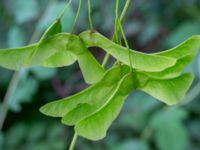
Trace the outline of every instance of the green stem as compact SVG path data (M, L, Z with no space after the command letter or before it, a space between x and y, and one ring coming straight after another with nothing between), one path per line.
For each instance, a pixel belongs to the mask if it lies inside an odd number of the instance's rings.
M91 12L91 0L88 0L88 15L90 27L91 30L93 30L93 24Z
M69 149L70 150L74 150L75 144L77 140L78 136L79 135L75 132L71 143Z
M77 23L78 17L79 19L80 12L82 5L82 0L79 0L79 4L78 9L76 15L75 20L72 27L71 32L72 33L74 33L75 27Z
M120 17L120 22L123 23L126 15L131 4L131 0L127 0L124 8Z
M124 8L120 17L120 21L122 25L123 24L125 17L131 4L131 0L127 0ZM109 60L110 56L110 54L106 53L106 54L103 61L102 66L103 67L105 67L107 64ZM119 34L117 33L116 33L116 29L115 29L112 40L113 41L115 42L115 38L116 34L117 34L118 34L119 37ZM116 11L118 9L116 6ZM116 25L117 21L116 23L115 21L115 27Z
M71 30L71 36L69 37L69 41L70 41L72 37L72 33L73 34L78 20L80 13L80 12L82 5L82 0L79 0L79 4L78 9L76 13L75 19ZM69 43L71 42L68 42L66 47L67 47L68 50Z
M71 4L73 0L69 0L65 7L61 13L58 18L59 18L59 19L63 17L67 10Z
M110 54L108 53L106 53L106 54L103 61L102 66L104 68L105 68L110 58ZM115 35L113 35L112 40L113 41L115 41Z
M120 0L118 0L116 1L115 14L115 29L114 33L112 37L112 41L114 42L118 42L116 43L120 42L118 41L119 39L117 29L118 29L118 25L117 21L119 17L119 10ZM104 68L105 68L110 58L110 54L108 53L106 53L106 54L103 61L102 66Z
M10 83L9 84L8 89L5 96L3 100L2 110L0 116L1 116L0 119L0 133L1 133L6 117L9 109L9 105L10 99L11 99L13 95L16 90L20 77L20 75L21 71L18 71L14 72L14 73Z
M114 37L115 37L113 41L115 40L115 42L119 44L119 37L118 32L119 34L118 29L119 27L118 26L119 12L120 0L117 0L116 3L115 16L115 26Z
M125 43L125 45L129 50L129 45L127 39L123 28L120 22L120 20L118 20L118 22L120 30L121 33Z
M130 49L127 39L127 38L125 34L124 30L120 21L119 19L118 22L121 34L122 34L125 44L125 46L129 49ZM130 67L130 71L132 72L133 71L133 67L130 53L130 50L128 50L129 57Z
M107 52L103 60L102 67L105 68L110 58L110 54L108 53Z

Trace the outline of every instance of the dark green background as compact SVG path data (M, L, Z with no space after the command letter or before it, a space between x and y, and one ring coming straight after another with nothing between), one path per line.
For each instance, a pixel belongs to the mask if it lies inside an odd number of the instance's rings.
M146 94L139 92L135 92L128 98L120 115L109 130L106 138L97 142L92 142L79 137L76 147L77 150L200 150L200 55L194 61L186 70L194 73L196 77L192 87L184 100L190 102L174 107L169 107ZM44 104L52 100L67 96L77 92L86 87L84 83L78 66L75 63L73 66L56 69L36 68L31 68L22 72L20 81L16 91L10 102L10 109L4 125L3 132L0 136L0 150L66 150L72 137L73 132L73 128L61 125L60 120L42 115L38 110ZM200 0L134 0L125 21L124 26L130 44L133 49L149 53L170 48L180 43L192 35L200 33ZM46 28L51 24L65 5L66 1L56 0L0 0L0 48L13 47L21 46L37 41ZM95 29L108 37L112 36L114 25L114 16L115 0L91 0L93 15ZM0 67L0 106L13 72ZM78 0L74 0L72 5L62 20L63 26L63 31L70 31L77 8ZM76 30L77 33L89 28L87 13L87 4L85 0ZM104 55L104 53L98 49L93 50L96 57L101 61Z

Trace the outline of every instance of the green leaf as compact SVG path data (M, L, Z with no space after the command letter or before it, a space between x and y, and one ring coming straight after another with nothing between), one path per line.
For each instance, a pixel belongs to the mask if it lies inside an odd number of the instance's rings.
M14 26L9 30L8 35L8 41L7 39L8 43L8 46L11 47L17 47L22 46L24 45L26 40L25 40L26 38L24 33L21 29L21 28L17 26Z
M127 139L122 142L119 142L115 144L117 145L113 145L113 150L150 150L149 146L148 145L144 140L140 139Z
M133 81L133 77L132 74L127 74L121 79L113 94L111 95L107 101L102 107L98 109L91 115L85 118L79 122L75 125L75 130L78 135L86 138L92 140L99 140L105 137L107 131L109 127L116 118L118 115L123 105L124 101L128 95L129 92L134 89Z
M144 45L151 41L153 39L159 34L159 30L160 30L159 24L156 20L152 19L149 19L149 20L145 26L145 28L143 29L141 29L141 31L139 35L138 36L138 42L140 45Z
M23 77L19 83L19 85L18 85L16 90L13 95L10 99L9 104L9 106L12 111L19 112L21 109L21 105L22 103L26 103L30 102L33 96L34 96L38 89L39 83L34 78L23 76Z
M180 42L185 40L190 37L197 34L200 34L200 28L199 23L198 21L194 21L190 20L191 21L186 21L181 23L171 32L169 34L163 42L164 45L172 47L179 44Z
M40 80L45 80L50 79L54 76L55 76L57 72L56 73L56 69L45 68L39 67L33 67L32 69L31 67L31 72Z
M119 75L121 71L121 69L117 67L113 67L115 68L112 68L105 73L103 77L99 82L84 90L80 92L79 93L69 97L53 102L51 102L47 104L40 108L40 111L44 114L49 116L58 117L64 117L65 115L66 114L75 108L76 108L77 112L79 108L78 107L83 105L83 103L86 107L91 105L92 106L96 103L102 102L100 101L105 101L110 95L110 93L112 93L116 86L118 81L120 80L120 76ZM73 119L76 120L76 118Z
M130 51L130 55L133 66L133 68L144 71L151 72L159 72L176 64L176 59L162 56L158 56L153 54L147 54L128 49L117 44L116 44L100 34L95 32L93 34L91 31L87 31L80 34L81 39L84 41L88 48L89 47L94 46L99 47L103 49L107 52L109 53L118 60L122 62L127 65L130 65L129 56L129 51ZM159 62L159 66L158 64Z
M2 146L3 148L4 139L4 135L2 134L0 134L0 148L3 149Z
M169 79L163 79L165 80L160 79L156 79L150 78L147 76L143 75L139 73L138 78L137 76L140 86L137 88L147 93L165 103L169 105L173 105L178 103L179 102L184 99L185 94L191 85L194 77L193 76L192 74L188 73L186 73L177 77Z
M4 145L8 148L6 149L13 149L13 148L18 146L19 145L24 141L26 140L27 133L28 127L25 123L21 122L19 122L10 127L8 131L7 131L5 135L4 143L3 147Z
M168 109L166 110L158 111L153 117L153 118L150 124L154 130L155 136L155 141L157 146L159 150L182 150L187 149L189 142L189 138L186 129L183 124L183 120L185 119L187 114L184 110L180 109Z
M13 1L14 9L13 13L15 17L16 22L21 24L32 20L36 18L39 14L39 8L38 1L36 0L31 0L27 1L21 0L15 0L17 1Z

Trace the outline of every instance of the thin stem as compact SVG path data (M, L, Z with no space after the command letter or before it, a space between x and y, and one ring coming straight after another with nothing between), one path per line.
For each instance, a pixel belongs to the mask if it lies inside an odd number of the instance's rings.
M123 24L125 17L131 4L131 0L127 0L121 15L120 18L120 23ZM119 36L120 36L118 27L116 31L118 35Z
M122 12L122 14L120 16L120 23L123 24L124 20L125 17L131 4L131 0L127 0ZM116 20L118 20L119 16L117 13L118 13L117 10L119 10L119 6L117 4L116 6ZM119 32L118 29L119 28L117 28L114 33L114 35L118 34L116 35L120 36L118 32ZM115 22L115 25L119 23Z
M120 17L120 22L123 23L126 15L131 4L131 0L127 0L124 8Z
M120 16L120 21L122 25L124 21L124 19L125 17L131 4L131 0L127 0L124 8L121 15ZM107 64L109 60L110 56L110 54L106 53L106 54L103 61L102 66L103 67L105 67ZM114 38L112 38L112 41L116 42L114 41L115 37L115 35L119 33L115 33L117 32L115 30L113 36Z
M90 30L93 30L93 23L92 18L91 5L91 0L88 0L88 15L90 27Z
M78 136L79 135L75 132L72 140L70 145L69 150L74 150L75 144L77 140Z
M118 25L117 21L119 17L119 10L120 0L118 0L116 1L115 14L115 29L114 33L112 37L112 41L114 42L118 42L116 43L120 42L118 41L119 39L117 29L118 29ZM108 53L106 53L106 54L103 61L102 66L104 69L107 64L110 58L110 54Z
M107 52L103 60L102 67L105 68L110 58L110 54L108 53Z
M79 0L79 4L77 12L75 18L71 31L71 34L68 40L70 41L72 37L72 35L74 32L78 19L79 18L80 12L82 5L82 0ZM69 43L71 42L68 42L66 47L67 47L68 50Z
M120 22L120 20L118 20L119 27L124 40L125 44L125 45L129 50L129 45L127 39L123 28Z
M125 45L128 49L129 58L130 66L130 71L133 71L132 61L130 53L131 52L130 49L126 36L123 28L119 19L118 22L120 29L122 35L125 43Z
M115 16L115 27L114 36L115 38L114 39L116 43L119 43L118 28L118 24L119 14L119 10L120 0L117 0L116 3Z
M44 12L41 16L40 18L39 16L39 20L36 24L36 28L35 28L33 33L31 37L28 42L28 44L30 44L38 41L38 39L41 35L41 29L39 28L39 24L37 23L41 22L41 20L45 19L47 12L48 14L49 7L50 9L53 4L53 1L50 1L47 5Z
M82 5L82 0L79 0L79 4L78 8L74 22L71 30L71 33L74 33L75 27L77 23L78 17L79 19L80 12Z
M1 133L3 126L4 123L9 109L9 105L10 99L11 99L13 95L16 90L20 77L20 72L22 71L18 71L14 72L14 73L10 83L9 84L6 94L3 100L2 110L0 116L1 116L0 121L0 133Z
M69 0L65 7L61 13L58 18L62 18L71 4L73 0Z
M102 66L104 68L105 68L110 58L110 54L108 53L106 53L106 54L103 61ZM115 35L112 36L112 41L115 41Z

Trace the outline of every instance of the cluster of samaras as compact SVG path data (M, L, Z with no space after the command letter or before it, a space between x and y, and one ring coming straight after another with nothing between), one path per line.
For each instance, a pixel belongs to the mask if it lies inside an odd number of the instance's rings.
M136 90L141 90L163 102L170 105L176 104L180 102L189 88L193 80L193 75L189 73L182 73L184 69L193 59L196 55L200 46L200 36L193 36L181 44L176 47L159 53L147 54L128 49L111 41L99 33L90 31L85 31L78 35L67 33L60 33L61 29L60 21L58 19L45 33L42 37L39 42L25 47L10 49L4 49L0 50L0 66L10 69L17 70L21 68L25 68L34 66L53 67L61 67L71 65L77 60L86 83L90 84L91 86L84 90L72 96L47 104L40 109L41 112L49 116L56 117L62 117L62 123L69 125L74 125L76 133L79 135L92 140L98 140L104 137L108 128L119 113L123 105L124 101L131 91ZM121 63L117 63L107 70L103 68L87 48L94 46L98 47L110 54ZM130 67L132 67L133 71L130 71ZM130 60L132 61L132 65L130 65Z

